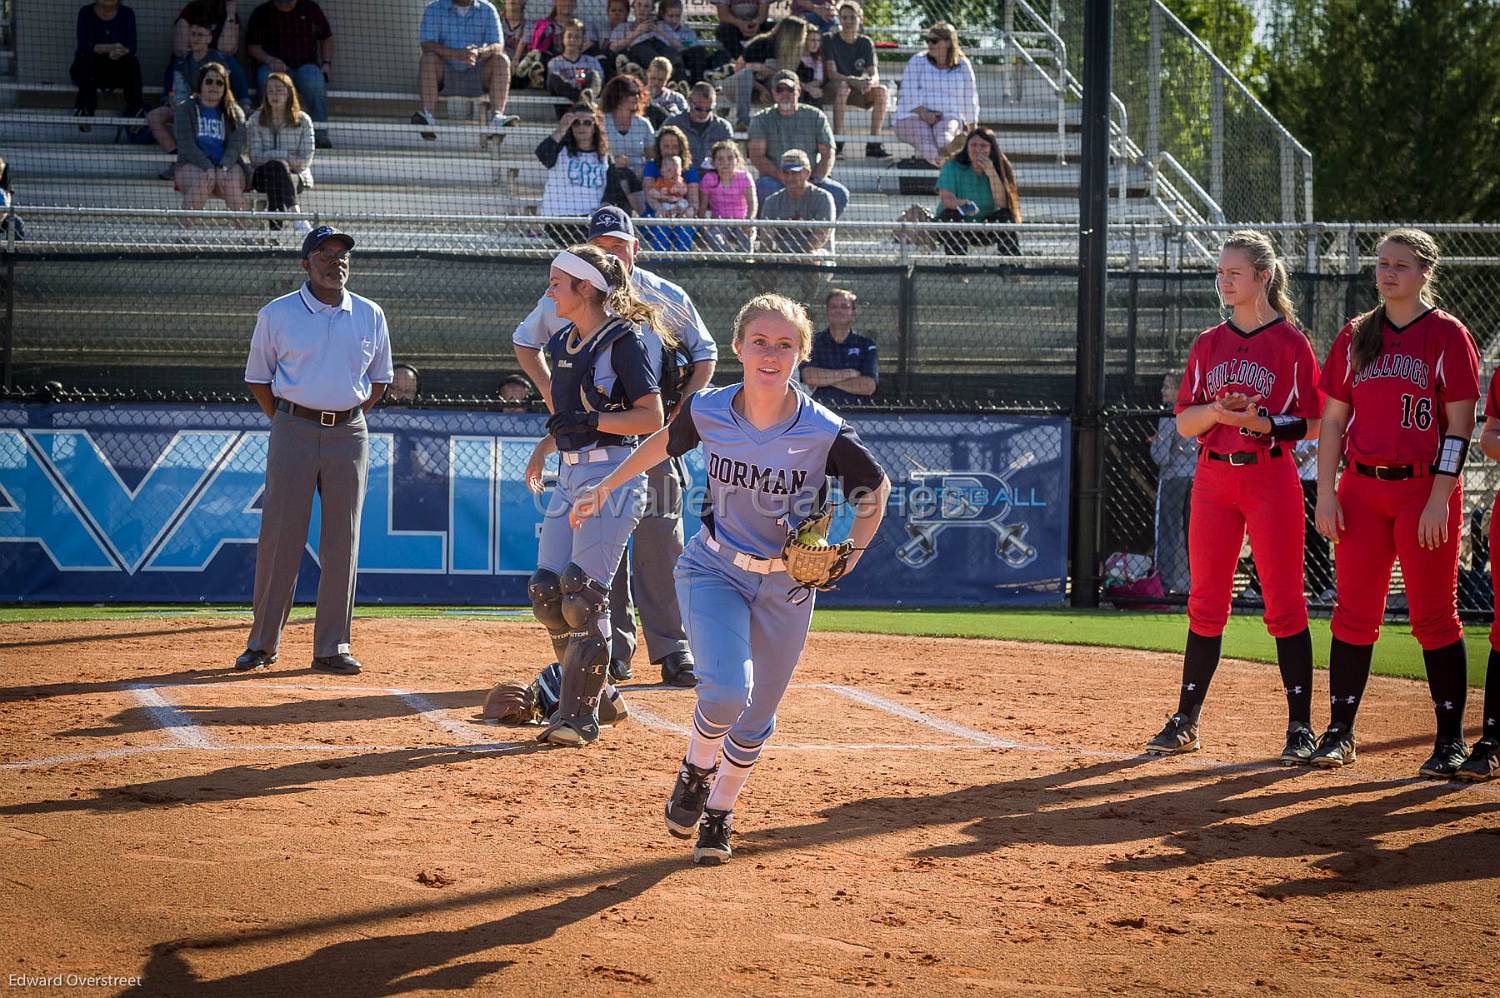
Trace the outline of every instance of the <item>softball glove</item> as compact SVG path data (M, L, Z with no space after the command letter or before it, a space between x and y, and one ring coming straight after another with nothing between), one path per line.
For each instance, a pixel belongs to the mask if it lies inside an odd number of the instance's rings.
M853 541L846 540L836 545L829 545L827 535L831 524L832 512L827 506L789 530L782 552L786 572L797 584L787 594L788 601L799 604L807 599L813 591L826 591L834 588L834 584L847 570L849 557L856 550Z

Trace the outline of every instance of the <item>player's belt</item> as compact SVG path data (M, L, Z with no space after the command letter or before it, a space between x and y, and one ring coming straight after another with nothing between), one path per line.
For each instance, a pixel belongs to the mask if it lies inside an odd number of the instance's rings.
M340 425L348 421L363 408L358 405L350 409L338 411L316 410L303 407L284 399L277 399L277 410L288 412L296 416L318 422L323 426L328 427Z
M1233 466L1241 466L1254 465L1262 461L1280 457L1283 453L1282 447L1276 446L1265 451L1207 452L1207 460L1211 461L1227 463Z
M730 560L737 567L756 574L767 575L785 571L785 562L781 559L763 559L727 548L705 533L704 540L707 547L712 551L730 556Z
M1400 481L1418 478L1426 477L1430 474L1430 470L1427 466L1419 464L1397 465L1373 465L1355 462L1354 467L1357 473L1364 476L1386 481Z
M594 447L582 450L564 451L560 453L561 460L568 465L576 465L582 463L599 463L609 460L610 455L607 447Z

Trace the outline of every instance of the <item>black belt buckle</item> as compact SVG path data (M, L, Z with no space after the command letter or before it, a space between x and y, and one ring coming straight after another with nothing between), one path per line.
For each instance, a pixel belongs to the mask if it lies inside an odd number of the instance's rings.
M1258 457L1257 453L1252 451L1242 451L1238 452L1231 452L1228 456L1228 463L1232 466L1245 466L1257 463Z
M333 427L337 425L337 421L338 413L330 411L321 411L319 415L320 424L325 427Z

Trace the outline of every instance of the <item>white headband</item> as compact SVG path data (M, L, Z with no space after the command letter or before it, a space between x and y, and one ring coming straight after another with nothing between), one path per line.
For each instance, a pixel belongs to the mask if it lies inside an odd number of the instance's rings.
M608 296L611 289L604 275L596 266L585 259L569 251L562 251L552 261L551 266L578 279L586 281Z

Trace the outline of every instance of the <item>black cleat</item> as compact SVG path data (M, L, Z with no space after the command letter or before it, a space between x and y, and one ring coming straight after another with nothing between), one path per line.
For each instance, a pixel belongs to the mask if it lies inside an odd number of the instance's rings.
M631 664L628 660L615 658L610 660L609 671L611 681L616 682L628 681L633 678L633 670Z
M1289 724L1287 732L1286 742L1279 759L1284 766L1308 765L1317 746L1316 739L1310 726L1306 722L1294 721Z
M1493 778L1500 767L1500 740L1487 736L1476 741L1467 759L1459 768L1455 775L1457 779L1468 782L1481 782Z
M711 788L711 779L718 769L701 769L683 760L677 779L665 808L665 820L668 832L675 838L691 838L704 812Z
M1199 750L1198 725L1182 714L1175 714L1170 717L1162 730L1148 742L1145 750L1148 755L1172 755L1193 752Z
M340 653L335 655L318 657L314 658L311 667L313 671L336 675L358 675L361 671L361 664L351 655L347 653Z
M1324 768L1337 768L1354 764L1357 758L1353 730L1347 725L1340 723L1332 723L1320 738L1316 749L1309 760L1311 765Z
M263 668L277 661L278 653L269 653L254 649L248 649L236 658L234 666L236 671L249 671Z
M729 840L732 827L731 811L706 810L698 829L698 838L692 854L693 863L700 865L721 865L730 861L732 854Z
M1446 738L1438 737L1435 742L1433 753L1419 769L1419 775L1435 779L1449 779L1454 777L1467 759L1467 749L1461 738Z
M697 681L694 671L695 664L690 652L672 652L661 659L659 663L663 682L668 685L687 688L696 686Z

